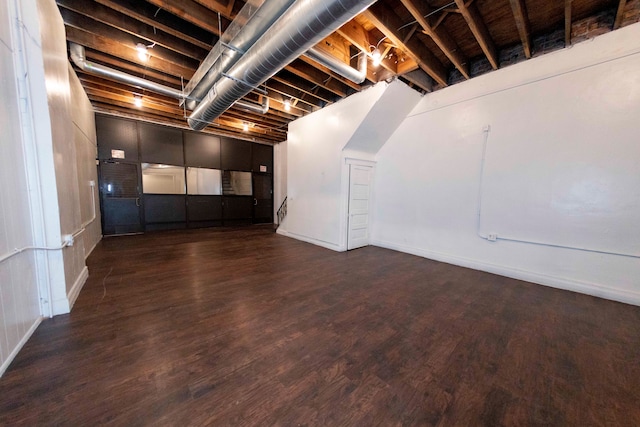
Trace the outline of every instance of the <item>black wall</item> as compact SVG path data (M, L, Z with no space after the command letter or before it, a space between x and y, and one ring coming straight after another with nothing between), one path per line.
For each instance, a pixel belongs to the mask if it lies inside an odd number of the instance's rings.
M247 224L258 222L273 222L273 212L266 214L273 202L272 191L269 199L265 199L264 182L273 187L273 147L226 137L222 137L119 118L97 115L96 122L99 161L114 161L111 150L124 150L124 158L115 159L121 163L157 163L185 167L197 167L222 170L252 172L254 185L259 181L262 189L257 193L258 199L253 196L217 195L142 194L142 177L139 177L140 189L140 216L144 230L174 229Z

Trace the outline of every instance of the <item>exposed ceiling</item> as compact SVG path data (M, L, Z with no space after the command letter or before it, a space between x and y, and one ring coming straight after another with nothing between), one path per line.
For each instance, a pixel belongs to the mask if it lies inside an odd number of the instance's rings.
M263 85L272 106L267 114L250 113L232 107L205 129L210 132L275 143L285 140L289 122L356 92L373 83L397 76L421 92L429 92L570 44L588 36L620 27L635 16L640 2L635 0L379 0L317 46L337 58L356 66L355 54L362 49L370 53L377 47L385 56L378 67L373 66L370 57L366 81L361 84L353 83L306 57L297 58ZM67 40L85 47L87 60L178 89L185 85L224 31L246 3L238 0L57 0L66 28ZM144 119L172 125L186 126L185 111L177 100L157 93L87 73L75 68L96 111ZM139 42L150 47L148 61L140 61L135 47ZM256 90L245 97L245 101L260 102L262 94ZM136 107L133 102L134 95L142 95L142 106ZM287 112L285 103L288 99L291 105Z

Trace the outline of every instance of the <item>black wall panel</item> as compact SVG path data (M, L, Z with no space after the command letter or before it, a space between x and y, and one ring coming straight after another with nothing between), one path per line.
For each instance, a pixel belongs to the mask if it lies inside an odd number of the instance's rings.
M197 196L193 195L191 196L187 196L187 218L189 222L200 221L222 221L222 196Z
M146 194L144 197L144 213L145 223L169 223L186 222L186 218L185 195L162 195Z
M221 169L227 170L244 171L251 171L251 160L252 142L237 140L229 138L222 138L221 143Z
M273 146L260 144L253 144L252 151L252 172L262 172L272 174L273 172ZM266 167L266 170L261 170L260 166Z
M220 138L210 135L192 132L183 132L184 141L185 161L186 166L207 168L216 169L221 169L221 163L220 154L221 146Z
M182 130L156 125L144 123L139 123L141 162L177 165L181 166L184 164Z
M234 220L238 220L251 222L253 213L253 197L249 196L224 196L223 216L226 224L229 221Z
M123 150L125 153L125 161L135 162L139 161L137 127L136 122L119 118L96 115L96 130L98 145L98 153L99 159L103 160L112 158L112 150Z

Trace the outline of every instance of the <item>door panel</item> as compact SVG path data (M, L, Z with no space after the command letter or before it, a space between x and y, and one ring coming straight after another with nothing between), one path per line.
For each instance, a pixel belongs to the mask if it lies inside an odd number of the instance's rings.
M108 161L101 161L100 166L100 190L102 201L103 235L110 235L134 233L142 232L139 185L139 172L137 164L123 163Z
M272 189L273 185L272 180L272 175L268 174L259 174L253 173L254 204L253 213L254 223L273 223L273 193Z
M373 170L371 166L350 165L349 192L349 208L347 249L353 249L365 246L369 244L369 210L370 188Z

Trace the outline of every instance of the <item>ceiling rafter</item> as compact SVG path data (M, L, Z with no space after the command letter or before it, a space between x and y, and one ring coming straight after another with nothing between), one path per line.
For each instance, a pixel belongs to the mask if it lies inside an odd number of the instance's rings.
M221 14L219 21L219 16L215 11L192 0L146 0L155 6L165 10L185 20L218 36L220 35L219 25L223 33L231 22Z
M57 0L57 4L64 10L68 10L83 16L88 19L94 20L135 36L144 39L149 43L153 43L176 52L190 57L199 61L203 60L206 56L208 51L183 39L157 29L152 26L126 15L119 13L115 10L99 4L92 5L91 9L87 9L86 4L86 0Z
M565 0L564 14L565 20L565 46L571 45L572 33L572 0Z
M404 38L397 29L402 26L400 19L390 7L383 3L376 3L363 13L374 25L380 29L385 36L414 60L422 70L428 74L436 81L443 86L447 86L447 71L437 58L424 44L413 38L404 43Z
M430 13L432 10L419 9L413 0L401 0L402 3L421 26L425 34L429 36L466 79L470 79L468 61L464 56L455 42L444 28L437 30L423 17Z
M614 30L620 28L622 24L624 17L624 12L626 4L626 0L619 0L619 3L617 8L616 15L613 28Z
M96 34L74 27L65 25L68 40L86 47L88 47L115 57L124 59L133 63L137 63L140 61L134 44L125 45L114 41L104 36ZM155 56L155 51L141 68L147 67L153 70L159 71L179 78L183 77L188 80L193 74L194 70L165 60Z
M96 3L106 6L122 14L158 29L209 51L217 40L217 36L191 24L185 21L184 23L192 26L192 28L186 28L180 23L181 19L172 15L169 20L164 13L160 13L161 9L153 6L145 2L128 2L125 0L95 0ZM91 13L90 8L87 13Z
M464 18L466 22L485 55L489 61L493 69L498 69L499 65L496 46L483 19L475 4L471 2L465 4L464 0L455 0L458 9Z
M510 0L510 2L516 24L522 43L523 48L526 58L531 58L532 53L531 30L525 0Z

